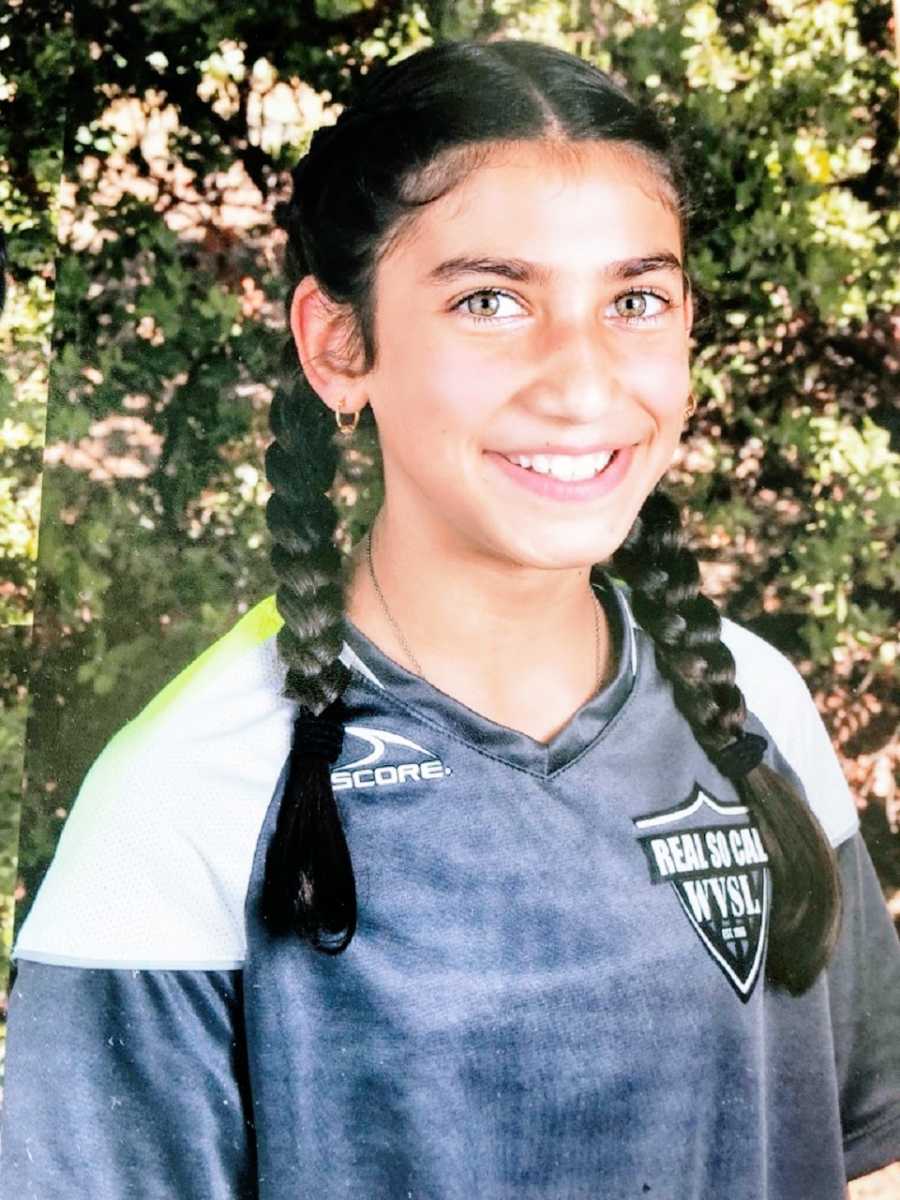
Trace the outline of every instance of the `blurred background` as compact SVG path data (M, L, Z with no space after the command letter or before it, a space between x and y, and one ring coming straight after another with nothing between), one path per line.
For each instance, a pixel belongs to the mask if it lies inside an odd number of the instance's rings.
M900 478L897 395L900 358L897 15L890 3L786 0L624 0L297 0L289 5L258 5L250 0L104 0L72 5L17 2L0 15L0 224L6 233L5 308L0 323L0 888L4 897L0 985L14 931L26 914L84 774L110 737L172 677L273 587L264 519L267 413L285 343L282 234L271 221L273 205L289 194L289 172L319 124L333 122L361 74L437 40L466 36L531 37L582 55L658 106L686 149L697 204L687 264L701 299L693 352L698 409L668 482L683 505L708 589L725 613L763 635L797 664L815 697L851 785L888 904L900 922L900 736L897 689ZM378 500L377 464L362 446L363 480L343 494L347 537L358 537ZM854 1198L900 1196L900 1173L891 1184L854 1184Z

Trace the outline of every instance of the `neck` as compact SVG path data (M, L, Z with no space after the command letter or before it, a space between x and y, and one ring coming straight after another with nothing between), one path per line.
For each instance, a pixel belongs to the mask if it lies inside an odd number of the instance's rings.
M415 532L406 528L398 539L385 510L381 511L372 531L372 555L375 574L385 600L383 605L370 575L365 538L354 548L345 603L348 618L386 654L409 671L417 671L396 631L396 623L428 682L492 719L547 741L597 689L598 614L589 580L589 567L552 570L513 566L457 545L416 544ZM602 607L599 614L599 661L602 680L608 678L612 668L609 628Z

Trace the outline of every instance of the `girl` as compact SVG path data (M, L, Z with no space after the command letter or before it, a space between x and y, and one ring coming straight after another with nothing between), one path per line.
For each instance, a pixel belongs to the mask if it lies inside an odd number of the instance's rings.
M15 950L2 1165L2 1196L130 1198L331 1197L841 1200L846 1180L892 1162L900 1148L900 951L834 755L803 681L778 651L726 620L705 597L674 506L658 488L690 413L689 342L692 320L682 174L661 126L599 71L562 51L526 41L461 42L421 50L370 81L357 103L315 136L278 218L289 235L287 310L297 377L273 402L268 517L279 587L116 736L90 770ZM384 475L384 505L345 568L335 542L336 512L327 494L356 421L376 424Z

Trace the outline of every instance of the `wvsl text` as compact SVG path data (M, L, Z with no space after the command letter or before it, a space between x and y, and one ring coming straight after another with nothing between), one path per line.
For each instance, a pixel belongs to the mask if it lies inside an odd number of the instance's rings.
M642 838L649 860L654 883L671 882L682 886L697 920L709 921L712 917L711 900L715 904L722 918L760 915L761 906L758 888L753 888L746 868L761 867L769 861L758 830L752 826L720 826ZM735 868L746 869L735 873Z

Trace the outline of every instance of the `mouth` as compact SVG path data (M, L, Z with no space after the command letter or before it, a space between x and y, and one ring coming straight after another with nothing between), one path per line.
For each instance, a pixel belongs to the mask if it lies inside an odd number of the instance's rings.
M485 455L507 479L545 500L586 501L599 498L614 490L627 475L635 449L633 445L594 451L585 455L563 454L506 454L496 451L485 451Z
M613 462L619 453L619 449L608 449L586 454L507 454L501 455L510 463L539 475L565 482L579 482L591 479L603 473Z

